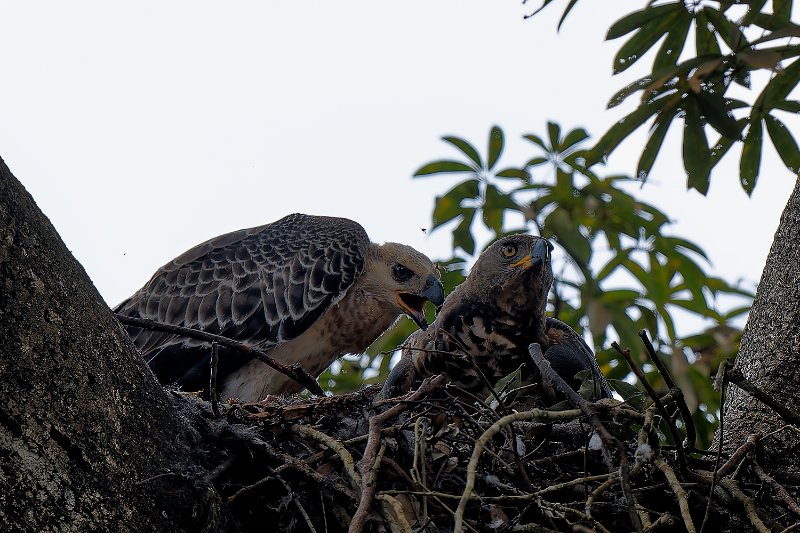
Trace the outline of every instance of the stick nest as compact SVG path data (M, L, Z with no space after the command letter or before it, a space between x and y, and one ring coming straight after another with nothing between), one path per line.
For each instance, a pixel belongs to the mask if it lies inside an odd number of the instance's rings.
M751 436L731 454L695 450L690 428L680 415L686 412L679 388L657 393L647 383L638 400L589 402L573 392L550 370L537 345L531 345L532 364L539 368L542 383L560 391L568 400L548 409L526 394L496 395L487 401L448 385L442 376L430 379L403 397L383 400L374 386L346 395L306 399L271 397L260 403L226 402L216 418L209 403L183 397L178 400L202 415L205 425L204 452L210 476L243 531L325 531L426 532L453 531L508 532L587 531L610 532L637 531L790 531L800 518L797 479L764 470L758 463L759 448L770 436ZM626 354L635 374L639 368Z

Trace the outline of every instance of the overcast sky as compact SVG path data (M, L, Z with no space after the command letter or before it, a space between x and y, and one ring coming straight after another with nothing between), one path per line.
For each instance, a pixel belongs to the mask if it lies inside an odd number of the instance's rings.
M0 156L29 190L111 306L138 289L160 265L195 244L217 234L270 222L292 212L345 216L360 221L374 240L407 242L437 259L448 256L451 238L443 232L426 235L435 194L445 192L452 179L410 179L423 162L455 155L439 138L450 133L470 139L484 151L489 127L503 126L509 142L506 163L521 164L531 152L519 136L530 132L543 133L547 119L557 120L566 128L583 126L597 137L628 108L606 112L605 104L614 91L645 70L634 67L628 78L610 77L612 58L620 43L602 41L609 24L641 2L580 2L559 35L554 29L564 1L530 21L522 17L533 9L515 0L471 0L386 2L345 0L338 2L51 2L1 2L0 27ZM649 183L638 193L677 220L671 231L695 240L710 254L716 275L757 283L794 178L767 148L756 193L749 199L738 186L738 150L716 171L708 198L687 190L680 160L679 127L673 128ZM609 163L611 170L634 173L642 135L616 152Z

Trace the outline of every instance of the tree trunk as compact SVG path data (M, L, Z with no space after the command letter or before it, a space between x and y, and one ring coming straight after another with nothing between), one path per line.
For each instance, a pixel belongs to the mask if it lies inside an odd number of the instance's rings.
M800 181L798 181L785 209L775 236L742 339L736 365L750 381L789 408L800 411L800 304ZM734 385L729 385L724 412L724 448L730 450L744 443L748 435L755 433L765 435L787 425L775 412ZM800 475L800 434L797 429L787 428L763 440L759 454L767 465ZM747 253L747 242L741 242L740 253Z
M158 384L80 266L63 244L52 225L0 158L0 531L159 531L225 529L229 523L218 496L203 468L197 466L199 455L192 445L197 436Z

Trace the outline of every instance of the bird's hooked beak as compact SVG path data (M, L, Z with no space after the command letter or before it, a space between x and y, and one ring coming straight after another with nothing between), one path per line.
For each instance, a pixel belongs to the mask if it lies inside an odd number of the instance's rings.
M423 330L427 329L428 324L424 314L424 305L427 300L433 303L438 311L441 307L444 301L444 290L441 281L432 274L427 279L424 289L420 294L416 294L405 292L398 292L396 297L398 303L406 315L410 318Z
M512 267L520 267L524 270L527 270L535 266L539 266L545 264L549 261L551 246L547 240L542 238L543 239L537 239L530 253L518 261L510 265Z

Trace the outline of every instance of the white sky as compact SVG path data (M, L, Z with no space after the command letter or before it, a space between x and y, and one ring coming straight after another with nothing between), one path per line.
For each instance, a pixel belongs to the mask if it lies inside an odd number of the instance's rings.
M534 8L509 0L288 2L9 2L0 0L0 155L29 190L111 306L138 289L160 265L195 244L220 233L270 222L292 212L346 216L360 221L374 240L406 242L436 258L448 257L451 238L444 232L426 236L419 228L429 227L434 196L447 190L453 179L410 179L420 164L456 154L438 138L451 133L470 139L484 152L489 127L499 124L507 134L506 164L521 164L532 152L520 136L529 132L544 134L547 119L558 120L565 129L583 125L596 137L628 109L605 111L605 102L625 82L644 73L644 66L623 77L610 77L612 59L621 42L602 41L609 24L642 2L580 2L559 35L554 29L564 1L528 22L521 17ZM676 124L641 196L678 221L671 231L698 242L711 255L715 273L731 280L758 281L781 213L795 181L770 148L765 153L759 184L751 200L738 187L738 150L715 172L708 198L686 191ZM609 168L633 174L643 136L616 151Z

